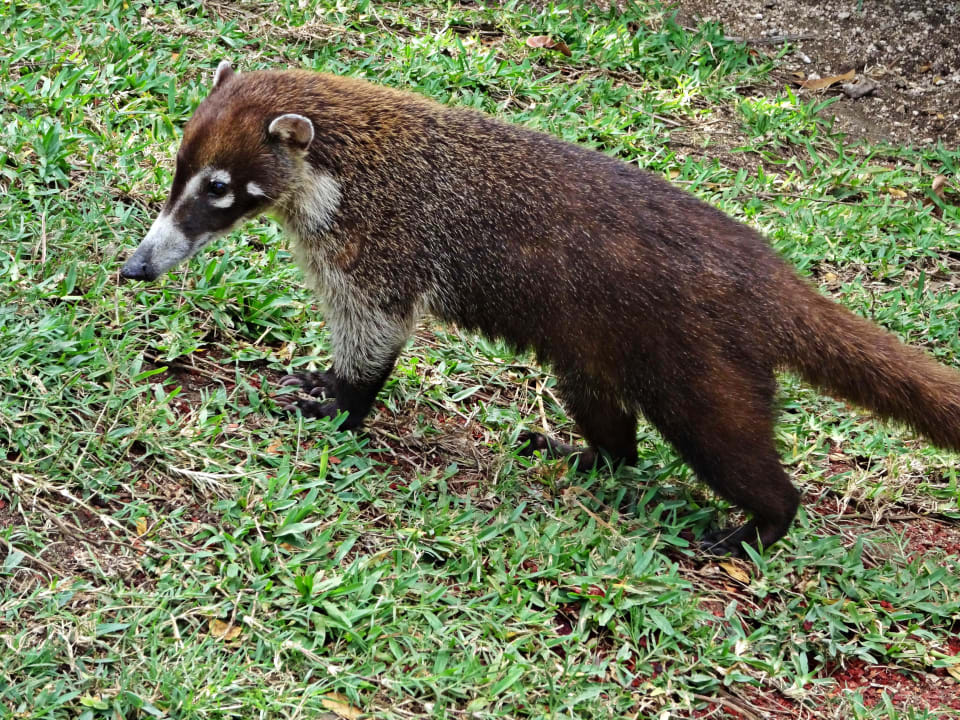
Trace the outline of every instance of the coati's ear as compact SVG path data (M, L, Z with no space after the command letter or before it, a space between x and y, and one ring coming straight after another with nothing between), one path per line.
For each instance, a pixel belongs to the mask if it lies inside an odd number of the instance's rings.
M277 117L269 124L268 131L271 138L277 141L295 146L302 150L306 150L314 136L314 129L312 121L303 115L292 113L287 113Z
M213 88L216 89L226 82L236 74L228 60L222 60L218 65L213 78Z

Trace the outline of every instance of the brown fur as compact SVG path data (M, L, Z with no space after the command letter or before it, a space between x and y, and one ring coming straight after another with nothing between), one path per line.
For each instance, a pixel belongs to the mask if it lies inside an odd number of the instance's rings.
M752 514L752 522L725 538L720 549L736 551L741 541L772 543L784 535L795 513L799 497L780 465L773 440L775 369L791 367L821 388L910 425L941 446L960 450L960 375L817 293L780 260L758 233L659 178L608 156L468 110L445 107L418 96L341 77L297 71L239 74L222 81L186 126L177 177L184 184L191 168L212 164L255 179L275 202L274 211L294 227L304 268L321 290L333 281L342 291L328 293L327 316L336 347L350 347L348 335L378 338L364 318L376 316L404 331L423 308L439 318L533 350L557 375L559 392L594 450L583 453L580 462L594 462L597 448L626 463L636 461L636 414L642 411L705 482ZM391 339L356 368L352 358L335 355L332 372L292 381L337 396L331 404L299 403L304 412L325 416L347 411L349 426L360 424L403 344ZM288 199L310 170L334 178L342 194L331 224L314 232L290 220L297 210ZM310 118L316 135L303 155L284 147L265 131L279 113L297 113ZM533 446L566 453L570 448L533 434Z

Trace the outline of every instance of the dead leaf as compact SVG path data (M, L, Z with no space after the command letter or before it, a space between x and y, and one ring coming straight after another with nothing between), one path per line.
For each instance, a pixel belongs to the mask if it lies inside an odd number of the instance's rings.
M211 637L227 642L234 640L241 634L243 628L217 619L211 619L209 625L209 633Z
M279 438L275 438L268 446L265 450L266 454L277 454L279 449L282 444L282 440Z
M551 36L532 36L527 38L525 43L528 47L535 48L542 48L556 50L569 58L572 53L567 45L562 41L557 41L550 37Z
M670 180L674 180L681 175L681 170L673 168L668 171L667 175Z
M725 561L719 563L719 566L733 579L744 584L749 584L750 578L748 573L736 564L733 562Z
M336 714L337 716L346 720L359 720L363 715L362 711L355 707L349 704L349 699L341 693L329 693L321 698L321 702L324 708Z
M937 175L932 182L932 190L934 194L942 200L945 200L945 189L947 182L947 177L944 175Z
M825 89L837 83L852 81L856 74L854 68L849 71L841 75L831 76L823 78L805 80L799 83L800 87L811 90L820 90Z
M929 63L925 63L917 67L917 72L922 73L929 72L933 65Z
M888 188L887 193L891 196L900 199L907 198L908 196L906 192L897 188Z
M147 519L144 517L138 517L135 522L137 534L139 536L146 534L148 527Z
M946 669L948 674L958 681L960 681L960 665L950 665L946 667Z

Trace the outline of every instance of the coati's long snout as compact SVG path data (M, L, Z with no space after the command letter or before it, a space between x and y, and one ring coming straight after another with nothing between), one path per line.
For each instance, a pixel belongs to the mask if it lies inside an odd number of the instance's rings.
M752 515L748 523L720 538L714 550L739 552L743 541L769 546L786 534L800 498L781 465L774 442L776 369L789 366L820 387L911 426L944 447L960 450L960 375L819 294L781 260L758 233L661 179L615 158L469 110L445 107L422 97L351 79L304 71L237 73L221 62L211 92L186 125L169 198L156 222L122 271L124 277L152 280L245 219L269 209L290 233L296 259L322 302L334 361L328 372L291 375L286 381L314 397L287 401L286 407L314 417L340 417L345 428L361 425L421 314L426 314L534 351L557 375L557 391L591 447L576 449L539 434L527 435L531 447L554 453L577 453L581 464L595 463L601 453L626 463L637 460L637 414L644 413L702 480Z

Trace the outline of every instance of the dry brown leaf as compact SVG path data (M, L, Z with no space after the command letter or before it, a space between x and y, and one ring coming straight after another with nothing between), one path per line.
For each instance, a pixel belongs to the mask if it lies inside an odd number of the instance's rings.
M744 584L748 584L750 580L749 574L734 562L725 561L719 563L719 566L733 579Z
M682 172L678 169L674 168L669 170L667 174L669 179L673 180L680 176Z
M144 535L147 531L148 527L147 519L144 517L138 517L135 522L136 527L137 535L140 536Z
M835 84L843 82L848 82L856 76L855 70L851 70L841 75L831 76L823 78L805 80L799 83L800 87L811 90L820 90L825 89Z
M243 628L217 619L211 619L209 626L209 633L211 637L227 642L234 640L241 634Z
M900 199L907 198L908 194L904 191L897 188L888 188L887 192L891 196Z
M332 712L341 718L348 720L359 720L363 715L362 711L355 707L349 704L349 699L341 693L329 693L321 698L321 702L324 708Z
M548 36L530 36L525 41L527 46L533 48L548 47L552 47L553 40Z
M542 48L555 50L570 58L572 54L568 46L562 41L557 41L550 37L551 36L532 36L527 38L525 43L528 47L535 48Z
M945 200L945 189L947 181L947 177L941 174L935 177L932 183L932 190L934 194L942 200Z
M958 681L960 681L960 665L950 665L946 667L946 669L948 674Z
M268 446L264 451L268 454L277 454L282 444L282 440L279 438L275 438Z

